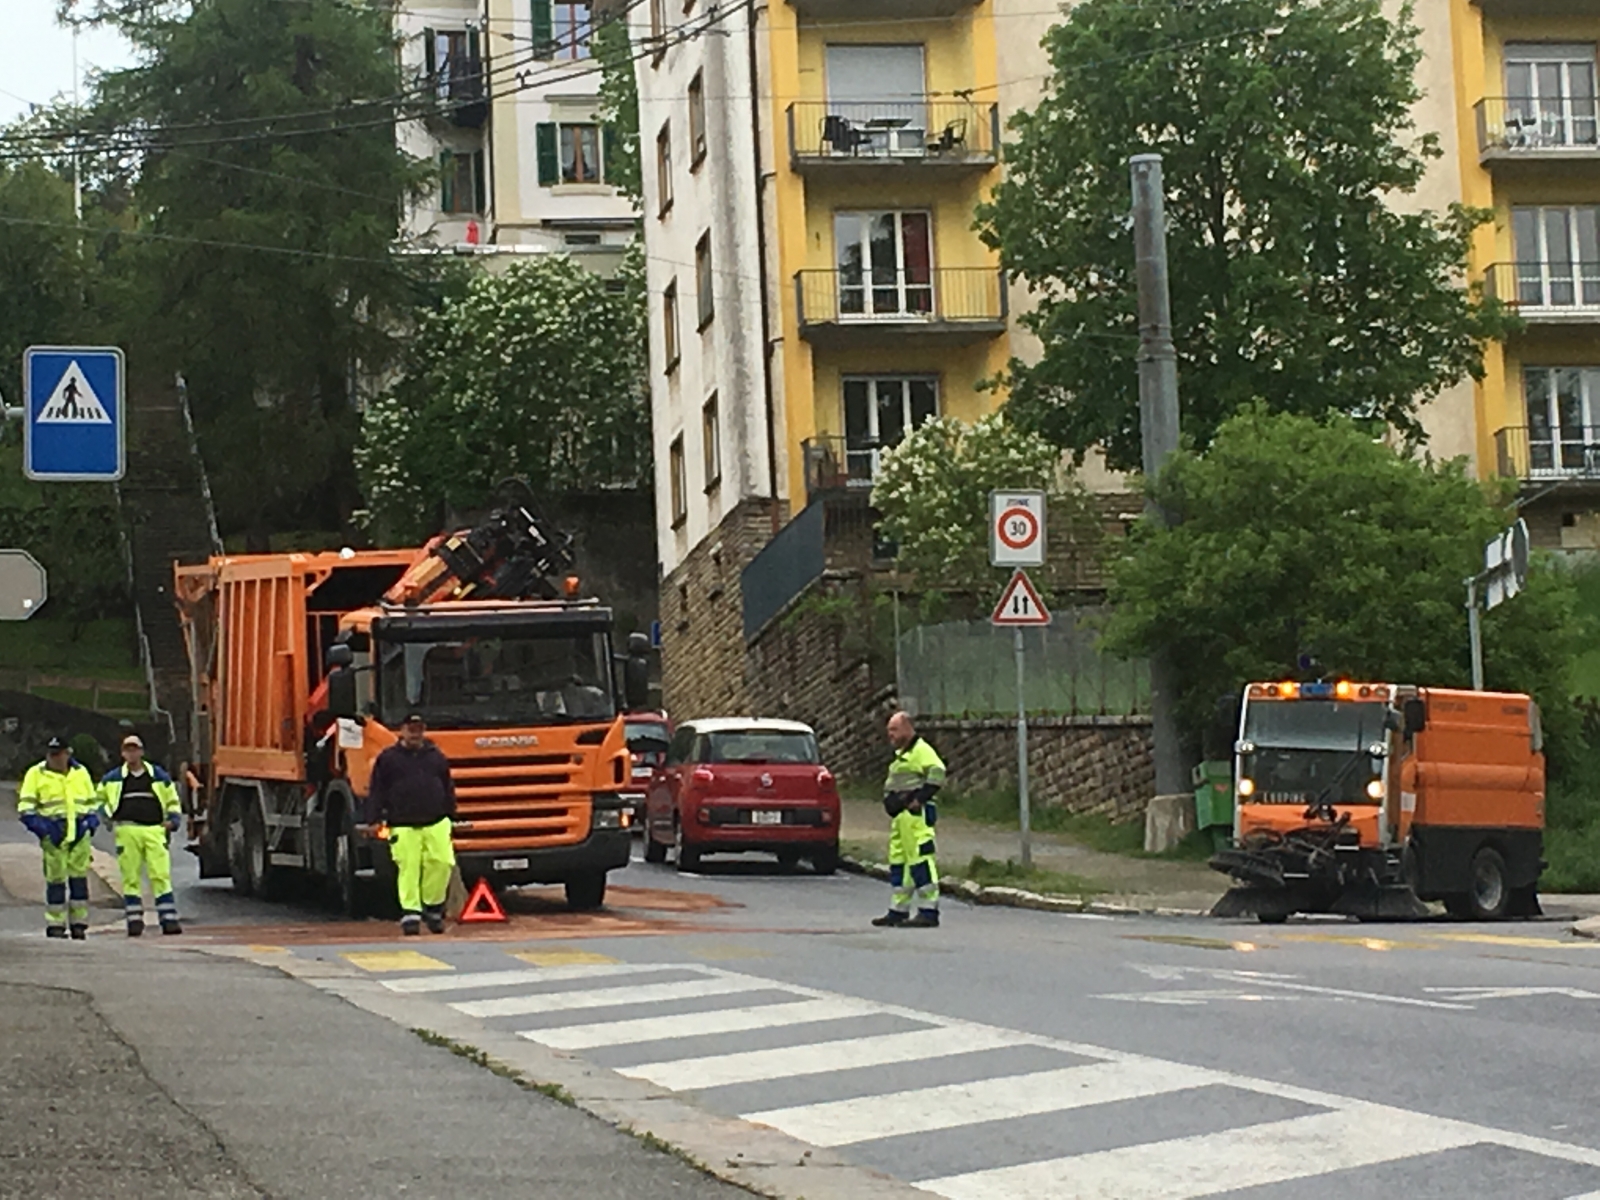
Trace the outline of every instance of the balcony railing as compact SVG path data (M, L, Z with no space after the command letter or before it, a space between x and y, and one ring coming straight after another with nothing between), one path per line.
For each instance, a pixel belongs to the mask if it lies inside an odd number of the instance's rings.
M1533 261L1495 264L1485 274L1486 295L1512 305L1525 320L1536 323L1583 324L1600 321L1600 262L1574 262L1558 263Z
M1580 158L1592 156L1600 162L1600 107L1594 97L1537 98L1483 98L1475 107L1480 158L1484 160L1545 157Z
M1556 429L1547 425L1542 427L1504 427L1495 433L1498 472L1501 476L1523 480L1583 479L1600 481L1600 426L1564 426Z
M802 448L808 501L825 494L858 490L869 493L876 473L881 448L874 439L851 439L838 435L819 435L803 441Z
M797 167L878 165L987 166L994 164L1000 140L998 106L923 97L911 100L850 102L806 101L791 104L787 112L791 157Z
M439 113L458 126L473 128L481 127L487 118L488 109L484 67L481 57L453 54L446 57L433 74Z
M801 330L823 327L869 332L875 327L890 326L901 332L910 326L931 334L964 332L986 334L1003 330L1008 310L1007 295L1002 272L993 268L945 268L933 270L865 270L857 269L799 271L794 279Z

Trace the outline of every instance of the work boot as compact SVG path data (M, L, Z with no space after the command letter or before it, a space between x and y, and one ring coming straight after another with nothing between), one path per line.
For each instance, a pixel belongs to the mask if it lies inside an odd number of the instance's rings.
M421 919L419 915L408 913L401 918L401 932L407 936L418 936L421 932Z
M872 920L871 924L876 927L896 927L908 924L910 919L906 913L892 910L883 915Z
M907 928L937 928L940 924L940 917L937 909L922 909L905 923Z
M70 936L72 940L86 940L88 928L87 924L72 924L70 927Z
M127 936L136 938L141 936L145 927L142 919L135 919L127 921Z
M161 931L163 935L181 935L183 931L180 921L175 918L161 921Z
M54 939L66 939L68 935L66 927L61 925L47 925L45 933L47 938Z
M424 913L424 920L429 931L433 934L444 934L445 926L443 915L437 912L429 911Z

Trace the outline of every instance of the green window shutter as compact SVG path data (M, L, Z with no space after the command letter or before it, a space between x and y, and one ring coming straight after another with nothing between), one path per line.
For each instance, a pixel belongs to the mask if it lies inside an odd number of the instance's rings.
M436 35L433 29L429 28L423 30L425 74L431 79L437 74L438 66L436 59Z
M554 44L552 0L530 0L531 6L533 54L536 58L547 59L553 57Z
M441 210L447 213L456 211L456 205L453 154L447 150L440 153L439 162L441 183L440 200Z
M557 125L553 123L539 123L536 127L536 152L538 185L547 187L556 185L560 180Z
M474 194L474 211L481 215L487 215L489 211L487 189L485 153L479 150L472 155L472 163Z
M616 175L618 157L621 152L621 138L610 125L601 125L602 182L610 182Z

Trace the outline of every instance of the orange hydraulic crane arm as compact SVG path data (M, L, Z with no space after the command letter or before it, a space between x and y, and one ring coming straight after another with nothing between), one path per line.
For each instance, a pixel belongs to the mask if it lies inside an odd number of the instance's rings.
M561 595L561 580L572 565L571 535L548 529L526 504L510 504L496 509L478 526L432 539L417 560L384 595L385 603L410 606L453 600L476 599L480 600L555 599Z

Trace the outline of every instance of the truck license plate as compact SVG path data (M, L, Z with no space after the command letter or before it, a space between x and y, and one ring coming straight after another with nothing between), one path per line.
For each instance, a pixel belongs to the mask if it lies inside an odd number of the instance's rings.
M496 871L514 871L527 869L529 865L529 860L525 858L515 859L497 859L492 861L492 869Z
M753 810L751 816L753 825L782 825L782 811L771 810Z

